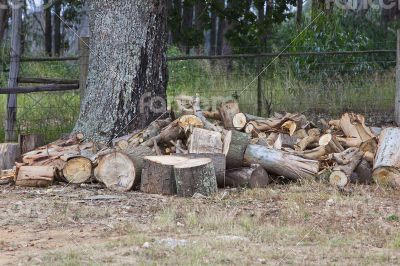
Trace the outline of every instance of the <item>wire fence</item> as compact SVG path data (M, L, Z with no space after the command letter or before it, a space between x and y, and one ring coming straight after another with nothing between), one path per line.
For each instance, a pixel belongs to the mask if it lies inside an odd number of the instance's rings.
M170 108L176 111L184 98L199 93L202 98L203 109L215 109L218 103L232 98L238 101L243 112L265 116L269 116L275 112L297 112L306 114L313 120L335 117L346 110L365 114L368 122L378 125L392 122L394 109L395 87L396 51L384 51L357 51L353 53L336 53L330 52L289 54L276 58L271 55L224 57L220 58L194 59L173 57L168 63L169 67L168 101ZM71 130L79 114L80 95L78 91L65 91L63 92L43 92L18 95L17 122L17 134L42 134L46 141L50 141ZM25 62L21 64L21 77L57 78L74 80L79 79L79 62L74 60L59 62L55 61ZM5 121L6 95L0 95L0 120ZM7 74L7 65L3 60L0 81L0 87L6 86ZM4 130L0 130L0 140L4 137ZM20 86L33 85L27 83Z

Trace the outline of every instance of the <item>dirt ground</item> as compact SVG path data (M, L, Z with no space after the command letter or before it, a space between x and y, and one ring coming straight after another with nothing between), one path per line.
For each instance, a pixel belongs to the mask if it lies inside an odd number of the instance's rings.
M90 185L79 187L54 186L46 189L30 189L7 186L0 187L0 265L7 265L152 265L205 265L252 265L256 264L277 265L297 264L312 265L366 265L371 264L400 265L400 192L373 186L355 186L344 194L326 185L313 183L309 184L275 185L268 189L252 190L238 189L222 190L213 198L192 198L186 199L143 194L138 192L118 193Z

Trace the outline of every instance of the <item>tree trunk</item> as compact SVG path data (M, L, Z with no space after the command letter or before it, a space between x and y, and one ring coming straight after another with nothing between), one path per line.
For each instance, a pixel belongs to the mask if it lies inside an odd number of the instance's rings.
M192 48L190 45L190 31L192 30L193 24L193 5L190 0L184 0L183 10L182 29L182 33L184 37L182 41L183 46L183 50L184 50L186 54L190 54L190 49Z
M287 153L282 151L271 149L258 145L248 145L245 154L244 158L245 164L251 165L252 164L259 164L265 168L269 173L271 173L295 180L304 179L314 179L317 175L319 171L319 161L305 159L298 156Z
M380 137L380 141L376 155L373 170L373 178L378 184L382 185L386 185L398 188L400 188L400 141L399 143L400 135L400 128L387 128L382 131Z
M42 136L37 134L28 134L26 135L20 135L19 138L19 143L21 151L21 154L24 154L28 152L32 151L37 148L45 144Z
M138 1L118 0L105 3L101 1L89 1L91 38L90 44L91 48L87 86L85 97L82 103L80 115L76 125L74 131L83 133L87 139L94 140L98 142L108 142L116 137L121 136L134 129L141 129L145 127L166 111L166 87L167 83L166 40L167 36L166 23L166 1Z
M8 5L7 0L0 0L0 44L2 43L5 31L6 27L7 29L7 25L9 14L9 9Z
M222 55L223 53L223 48L225 39L224 37L225 33L226 21L224 17L223 16L219 16L218 23L217 41L216 54L218 55ZM224 8L225 2L224 0L219 0L220 4L219 5L223 8Z
M296 23L298 27L300 27L302 23L302 19L303 5L303 0L297 0L297 4L296 17Z
M51 9L51 5L49 2L49 0L44 0L43 2L44 10L45 30L44 34L45 48L46 53L50 56L52 55L52 22Z
M210 55L212 56L216 55L217 39L217 28L218 30L217 15L216 10L212 10L211 13L211 21L210 40Z
M61 52L61 7L61 3L60 1L56 1L54 4L54 54L55 56L59 56Z

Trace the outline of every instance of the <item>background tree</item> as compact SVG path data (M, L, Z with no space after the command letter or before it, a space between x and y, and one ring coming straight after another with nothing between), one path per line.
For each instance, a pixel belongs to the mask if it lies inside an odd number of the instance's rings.
M118 0L105 2L98 0L89 1L91 39L90 43L91 49L87 87L82 103L80 115L75 127L74 131L84 133L87 138L94 141L107 142L120 135L146 126L160 115L160 110L166 110L165 103L167 79L166 49L167 33L166 25L167 6L166 1L156 0ZM153 103L156 96L158 101Z

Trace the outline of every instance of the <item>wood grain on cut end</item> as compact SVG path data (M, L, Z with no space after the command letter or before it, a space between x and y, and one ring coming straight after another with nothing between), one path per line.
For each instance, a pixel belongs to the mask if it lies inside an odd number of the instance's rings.
M87 182L91 178L92 174L92 169L93 169L91 160L87 158L83 157L75 157L77 158L73 158L69 159L63 169L63 175L66 181L73 184L79 184Z
M382 167L374 170L373 174L373 178L377 184L381 186L385 186L395 188L400 188L400 171L390 167Z
M346 174L341 171L333 171L330 176L329 179L330 184L334 186L339 188L343 188L349 183L349 179L346 175Z

